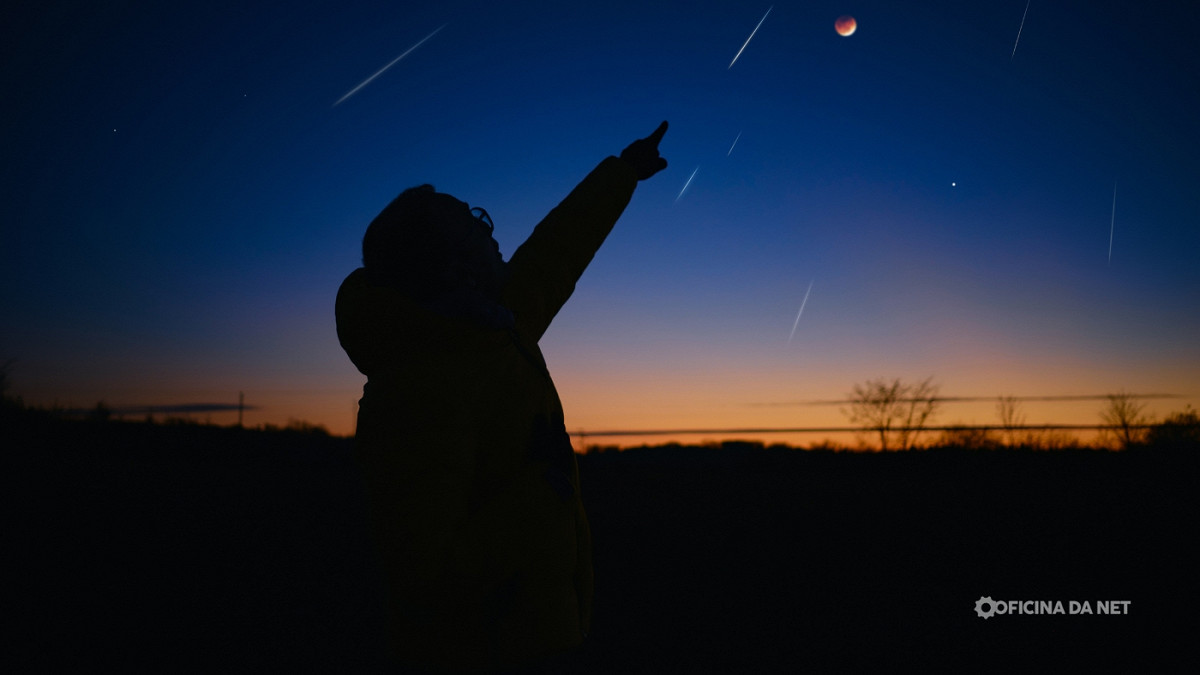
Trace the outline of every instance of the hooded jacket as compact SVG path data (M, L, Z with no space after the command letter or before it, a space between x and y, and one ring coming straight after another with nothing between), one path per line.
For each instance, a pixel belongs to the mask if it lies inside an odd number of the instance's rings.
M340 344L367 379L359 408L355 453L366 482L371 524L388 585L389 635L393 653L403 662L423 667L464 670L520 665L579 645L589 628L592 597L591 537L581 499L577 464L565 428L562 406L537 343L632 197L637 178L629 163L611 156L594 169L536 228L510 259L500 304L512 314L509 321L488 321L470 314L435 311L414 301L398 288L373 285L362 268L350 274L339 289L335 307Z

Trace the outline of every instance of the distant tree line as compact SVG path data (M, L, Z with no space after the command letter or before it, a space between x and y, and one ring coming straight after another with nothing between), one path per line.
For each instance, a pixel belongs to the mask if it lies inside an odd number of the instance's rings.
M942 434L925 447L958 447L974 449L1019 448L1059 449L1080 447L1079 439L1065 432L1075 425L1027 425L1017 396L1000 396L996 406L999 422L998 426L958 425L932 428L931 422L939 410L943 399L938 397L939 387L929 378L916 383L907 383L898 378L879 378L855 385L848 397L849 407L841 411L865 433L878 439L878 449L883 451L912 449L918 445L918 436L928 431L941 430ZM1164 448L1200 448L1200 419L1190 405L1183 411L1170 414L1160 423L1144 413L1145 406L1135 395L1123 392L1105 396L1107 402L1099 414L1103 424L1095 426L1101 431L1100 444L1125 450L1149 447Z

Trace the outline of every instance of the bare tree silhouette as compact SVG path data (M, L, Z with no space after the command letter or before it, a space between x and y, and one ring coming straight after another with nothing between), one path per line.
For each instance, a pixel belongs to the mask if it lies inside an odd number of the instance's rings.
M1101 418L1110 428L1105 431L1105 436L1113 436L1122 449L1128 449L1132 446L1140 443L1146 438L1146 431L1145 426L1151 423L1149 417L1143 414L1145 404L1136 402L1134 395L1122 391L1120 393L1107 395L1108 404L1100 414Z
M885 377L855 385L852 393L848 396L851 408L842 410L852 423L879 434L881 450L886 452L891 448L905 450L911 448L920 432L939 407L938 386L934 385L931 377L914 384L904 383L898 378L888 381Z

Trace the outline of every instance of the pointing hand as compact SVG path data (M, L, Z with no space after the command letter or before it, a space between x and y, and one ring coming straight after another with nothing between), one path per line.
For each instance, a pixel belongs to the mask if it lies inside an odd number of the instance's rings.
M635 141L622 151L620 158L626 161L634 168L639 181L644 180L667 167L667 161L659 155L658 145L667 130L668 123L664 120L659 127L649 136Z

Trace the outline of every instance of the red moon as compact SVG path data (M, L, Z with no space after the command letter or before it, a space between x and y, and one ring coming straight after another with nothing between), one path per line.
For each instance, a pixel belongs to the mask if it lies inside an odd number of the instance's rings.
M846 15L838 18L835 22L835 30L842 36L848 37L856 31L857 25L856 21L853 16Z

